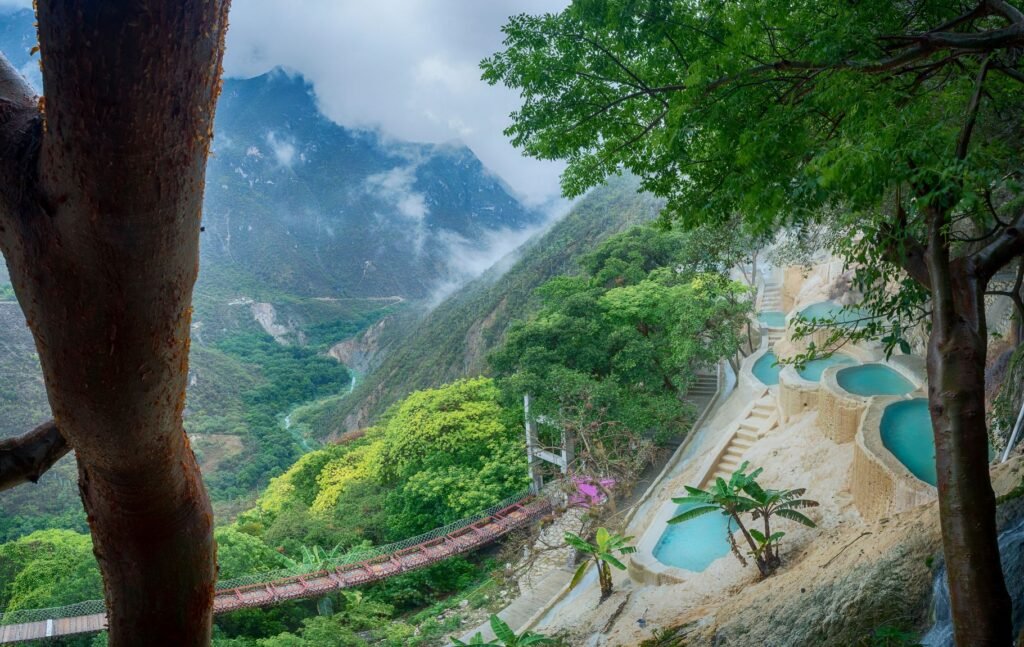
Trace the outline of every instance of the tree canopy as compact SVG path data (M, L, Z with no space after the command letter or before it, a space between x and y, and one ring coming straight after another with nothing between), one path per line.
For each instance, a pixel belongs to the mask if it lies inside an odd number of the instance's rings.
M696 247L690 234L679 232L662 233L650 227L638 227L609 239L581 261L583 275L554 278L535 291L540 307L534 316L513 325L504 344L489 357L510 402L528 391L535 398L538 413L556 416L585 392L592 410L637 432L655 430L665 435L677 434L691 410L683 398L698 371L712 368L718 360L734 356L740 345L740 332L752 308L748 288L725 277L720 259Z
M836 3L828 0L701 3L684 0L576 0L561 13L510 18L503 50L483 61L484 79L518 89L523 102L506 134L530 156L568 160L562 188L573 196L626 169L640 176L644 188L667 199L663 220L690 226L741 219L754 234L826 221L842 233L837 250L858 267L857 284L882 322L867 329L892 347L904 345L903 330L920 321L928 327L930 404L935 435L940 508L957 642L964 644L1009 644L1010 604L998 559L994 499L988 473L983 384L988 338L983 302L992 277L1024 252L1020 149L1024 92L1019 50L1024 43L1024 11L1006 0Z

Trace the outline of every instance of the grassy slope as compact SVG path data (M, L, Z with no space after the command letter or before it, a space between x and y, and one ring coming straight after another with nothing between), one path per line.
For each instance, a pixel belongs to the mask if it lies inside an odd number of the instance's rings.
M384 345L388 355L379 368L361 380L351 396L323 411L316 426L321 437L368 425L389 406L414 390L437 386L460 377L487 373L486 355L503 337L511 322L530 312L532 290L553 276L577 271L577 259L609 236L635 224L653 220L662 205L654 198L636 192L637 184L633 178L619 178L592 192L582 199L565 218L543 235L529 243L517 261L502 275L496 268L457 292L422 319L409 312L396 320Z

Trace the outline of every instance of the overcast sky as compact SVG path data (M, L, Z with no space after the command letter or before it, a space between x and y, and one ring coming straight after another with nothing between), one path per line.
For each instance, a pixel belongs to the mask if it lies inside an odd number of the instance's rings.
M224 73L229 76L251 77L280 65L303 74L314 86L322 112L344 126L375 129L399 139L435 143L461 141L526 200L538 204L558 197L559 164L528 159L518 154L501 132L508 124L508 114L518 107L517 95L503 87L492 87L480 80L479 60L501 48L501 27L511 14L557 12L569 4L569 0L232 0ZM0 8L31 7L31 0L0 0Z
M425 142L464 141L488 166L531 202L538 203L557 196L560 165L524 158L509 144L502 131L508 124L508 114L518 106L516 94L502 87L492 87L480 80L479 60L501 48L501 28L509 14L560 11L570 0L233 0L224 72L230 76L249 77L281 65L301 73L312 82L323 114L345 126L377 129L396 138Z

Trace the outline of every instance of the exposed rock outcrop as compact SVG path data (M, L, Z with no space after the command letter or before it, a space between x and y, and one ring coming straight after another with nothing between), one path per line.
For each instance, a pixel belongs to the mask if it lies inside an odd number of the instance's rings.
M385 317L371 326L359 335L336 344L329 349L328 355L335 359L350 369L360 373L366 373L377 367L382 359L381 352L381 346L382 334L391 321L393 317Z

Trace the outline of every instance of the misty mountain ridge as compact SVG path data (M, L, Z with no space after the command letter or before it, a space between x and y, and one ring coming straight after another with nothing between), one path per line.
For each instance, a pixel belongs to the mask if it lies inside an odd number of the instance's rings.
M204 273L214 274L225 265L251 275L258 285L307 296L428 298L436 288L464 283L521 242L547 220L542 213L524 207L501 180L487 170L466 146L438 145L390 141L374 132L347 129L328 120L317 109L311 86L301 76L278 69L252 79L226 81L218 108L213 155L208 165L203 244Z
M298 73L278 68L250 79L225 79L218 104L212 153L208 163L198 300L202 300L213 286L219 295L255 296L254 291L310 297L397 297L434 302L477 275L540 229L548 218L539 210L523 206L505 182L487 169L470 149L458 143L426 144L395 140L373 131L346 128L325 117L318 108L312 85ZM29 54L37 39L31 10L0 13L0 48L38 90L41 79L37 57Z

